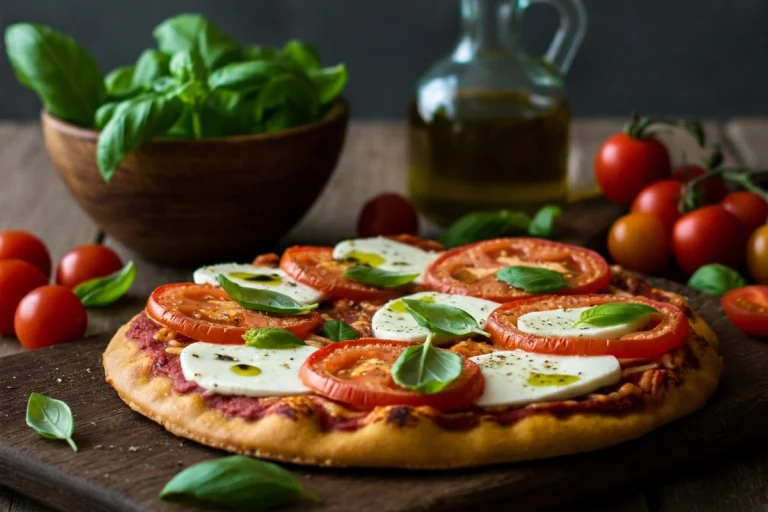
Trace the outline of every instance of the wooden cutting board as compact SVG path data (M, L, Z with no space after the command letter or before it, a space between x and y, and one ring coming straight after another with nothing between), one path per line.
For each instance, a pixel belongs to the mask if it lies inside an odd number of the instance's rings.
M641 439L600 451L561 458L477 469L430 472L355 469L337 470L286 466L323 499L320 505L298 502L279 510L346 511L462 510L507 501L520 511L558 504L579 496L652 476L736 447L764 436L768 407L768 345L744 335L726 319L717 299L657 278L653 283L689 296L692 304L712 326L720 338L726 369L720 388L703 411L662 428ZM104 381L100 360L109 335L101 335L76 345L60 346L0 359L0 483L60 510L115 511L179 511L182 506L160 501L157 495L165 483L182 468L223 453L173 436L154 423L131 411ZM74 412L76 423L75 439L81 450L74 454L65 443L43 440L25 424L26 400L33 390L66 401Z

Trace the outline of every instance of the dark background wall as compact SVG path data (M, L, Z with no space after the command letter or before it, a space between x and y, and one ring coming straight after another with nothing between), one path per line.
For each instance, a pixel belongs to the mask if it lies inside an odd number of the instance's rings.
M220 27L242 41L279 44L294 36L316 44L327 63L346 62L352 76L346 94L351 100L357 118L401 118L416 78L438 57L448 53L457 35L457 1L449 0L0 0L0 28L19 21L33 21L50 25L77 38L97 59L104 71L134 60L143 48L153 44L151 29L161 20L176 13L199 11L211 17ZM569 92L575 116L625 115L633 109L645 113L717 117L768 114L768 0L585 0L590 19L589 31L568 77ZM35 118L40 107L35 96L16 83L4 54L0 59L0 118ZM556 16L549 8L535 6L526 22L526 40L532 50L542 51L556 25Z

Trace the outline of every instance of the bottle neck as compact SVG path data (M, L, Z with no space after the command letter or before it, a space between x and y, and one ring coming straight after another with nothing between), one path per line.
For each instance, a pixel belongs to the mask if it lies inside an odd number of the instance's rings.
M461 62L466 62L482 54L490 56L496 54L519 52L517 29L520 20L518 4L518 0L460 0L460 6L462 33L459 42L454 52L454 60Z

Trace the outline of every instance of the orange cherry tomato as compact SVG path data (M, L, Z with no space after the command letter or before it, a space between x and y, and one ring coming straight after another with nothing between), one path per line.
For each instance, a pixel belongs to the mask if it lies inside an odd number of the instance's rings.
M16 259L0 260L0 335L10 336L14 334L14 316L19 303L23 297L33 290L48 283L47 277L36 267L28 262Z
M57 266L56 271L56 283L71 288L91 279L107 276L120 270L124 266L115 252L101 244L87 244L76 248L66 253Z
M417 213L408 200L399 194L391 193L385 193L372 198L365 204L360 213L357 224L357 233L359 237L367 237L405 234L418 235L419 222Z
M25 296L19 304L14 317L14 325L17 336L21 344L30 350L58 344L71 342L81 339L85 334L87 326L87 313L79 298L68 288L56 285L48 285L37 288Z
M27 262L38 268L46 277L50 276L51 268L51 258L48 250L42 241L34 235L25 231L5 231L0 234L0 260L5 259L19 259Z
M724 197L720 203L722 207L744 224L750 232L765 224L768 219L768 204L760 197L756 194L745 191L739 191L731 193Z
M681 215L679 209L679 205L682 195L682 184L674 180L662 180L647 186L641 191L632 204L631 211L637 213L647 213L652 214L660 218L670 233L674 224Z
M764 225L754 231L748 240L746 256L748 269L751 276L755 281L761 284L768 284L768 225Z
M756 336L764 337L768 336L768 285L752 285L730 291L723 295L721 303L729 319L738 327L747 333Z
M719 202L724 197L728 194L728 188L723 178L713 177L705 180L697 185L696 190L706 202L708 204ZM688 163L680 166L674 169L672 173L672 178L682 183L686 183L706 173L706 169L700 165Z
M749 233L741 222L722 207L718 205L710 205L693 211L680 218L674 225L672 240L673 253L678 266L688 274L692 274L701 266L711 263L720 263L737 269L744 260L745 247Z
M616 263L630 270L647 273L654 273L663 269L669 260L671 253L671 248L668 230L660 218L648 213L631 213L616 220L609 231L608 242L608 251Z

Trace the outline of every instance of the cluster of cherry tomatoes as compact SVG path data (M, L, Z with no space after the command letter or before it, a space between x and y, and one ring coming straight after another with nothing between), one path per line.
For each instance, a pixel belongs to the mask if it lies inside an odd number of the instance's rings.
M85 308L72 289L80 283L119 271L123 267L120 258L109 248L96 244L90 244L77 247L66 254L57 265L55 275L55 285L49 285L52 264L50 254L44 243L36 236L24 231L0 231L0 335L7 336L15 335L23 346L31 349L73 341L84 337L87 325L87 314Z

